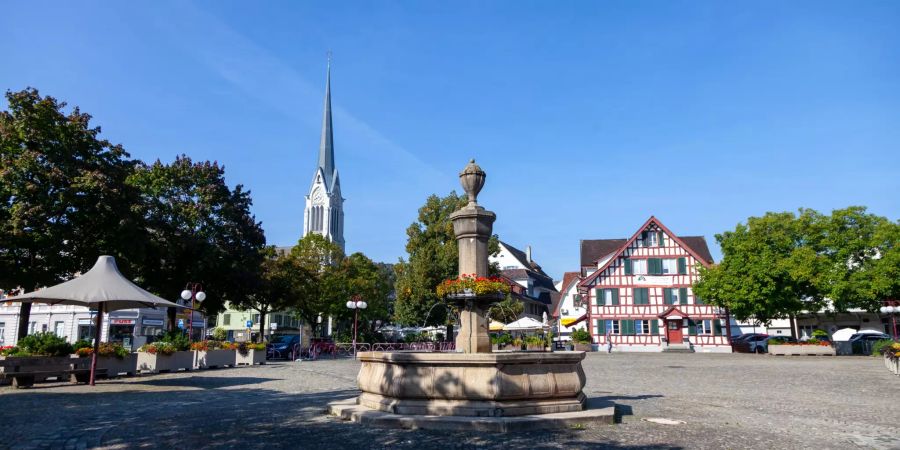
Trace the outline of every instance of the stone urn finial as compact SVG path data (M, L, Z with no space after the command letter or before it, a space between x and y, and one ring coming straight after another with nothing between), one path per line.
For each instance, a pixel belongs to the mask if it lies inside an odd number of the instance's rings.
M461 184L469 199L469 205L477 205L477 196L484 185L486 176L486 173L476 164L474 159L472 159L459 175Z

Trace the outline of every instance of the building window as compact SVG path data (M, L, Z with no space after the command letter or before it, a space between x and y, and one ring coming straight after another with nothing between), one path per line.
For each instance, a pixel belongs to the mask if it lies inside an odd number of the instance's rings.
M251 317L251 321L255 324L259 324L260 314L252 314Z
M635 330L636 334L650 334L651 331L650 322L649 320L635 320Z
M632 270L634 275L647 275L647 259L632 259Z
M610 306L619 304L618 288L613 289L598 289L597 291L598 303L601 305Z
M701 320L696 322L696 329L698 335L709 335L713 334L712 324L712 320Z
M5 341L5 322L0 322L0 344L4 343Z
M662 232L650 231L644 231L642 234L642 241L644 247L653 247L662 246L663 239L662 238Z
M645 305L650 304L649 297L649 288L634 288L633 290L634 296L633 300L633 304L638 305Z
M231 314L225 313L223 319L223 325L227 326L231 324Z
M65 334L65 323L62 321L56 321L54 325L54 332L57 336L62 337L66 337Z
M606 322L606 326L607 330L610 334L619 335L620 333L620 321L618 320L607 320Z
M30 322L29 321L28 329L28 333L29 335L34 334L36 330L37 322L32 322L34 321Z
M662 259L662 274L674 274L678 273L678 259Z

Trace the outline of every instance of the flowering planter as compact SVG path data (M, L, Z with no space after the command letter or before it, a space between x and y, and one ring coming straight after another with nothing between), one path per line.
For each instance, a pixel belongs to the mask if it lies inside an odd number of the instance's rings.
M266 350L248 350L246 354L242 355L239 350L233 350L236 357L236 365L248 365L265 364L266 360Z
M206 351L200 350L196 352L196 363L193 367L203 369L212 368L216 368L228 366L235 366L237 358L236 359L236 350L208 350Z
M72 381L85 381L87 372L89 368L89 361L85 362L78 358L73 358L69 356L56 357L38 356L30 357L0 357L0 378L11 381L14 387L31 387L35 381L43 381L50 378L62 379L68 377Z
M768 347L768 351L769 355L782 356L799 356L803 355L822 356L836 356L836 351L832 346L814 345L769 345Z
M171 372L173 371L184 370L188 371L192 369L194 364L194 351L177 351L170 355L154 354L143 352L137 352L137 369L141 374L148 373Z

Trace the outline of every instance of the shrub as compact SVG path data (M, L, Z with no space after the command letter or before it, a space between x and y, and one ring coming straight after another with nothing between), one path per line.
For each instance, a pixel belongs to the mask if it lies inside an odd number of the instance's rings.
M28 356L26 355L19 355L20 350L18 347L14 346L3 346L1 347L0 348L0 356Z
M69 356L73 351L73 347L64 338L56 336L53 332L46 333L38 333L26 336L18 342L19 353L24 353L29 355L46 356Z
M139 348L139 351L148 353L153 354L158 354L166 356L174 354L176 350L176 348L172 343L164 341L159 341L152 343L146 344Z
M885 349L889 349L896 342L889 339L880 340L875 342L872 347L872 356L880 356L885 353Z
M73 345L72 343L73 348L73 352L77 354L80 349L85 348L92 348L93 346L92 342L88 340L84 339L78 339Z
M101 357L114 357L118 359L122 359L130 353L120 343L100 343L98 355ZM93 354L93 347L80 347L73 352L80 357L86 357Z
M571 338L573 342L581 344L586 344L591 343L592 339L590 333L585 329L577 329L571 333Z
M191 343L190 348L192 350L202 351L206 351L210 350L210 346L209 341L205 340L201 341L199 341Z
M525 339L525 344L528 346L539 346L543 347L544 345L544 339L543 339L539 336L527 336Z
M827 332L823 330L819 329L817 329L812 332L812 337L815 338L823 338L827 339L829 336Z
M213 338L217 341L225 341L227 337L227 331L221 327L217 327L212 330L212 334Z
M815 338L811 338L806 341L806 344L811 345L820 345L821 343L822 342Z

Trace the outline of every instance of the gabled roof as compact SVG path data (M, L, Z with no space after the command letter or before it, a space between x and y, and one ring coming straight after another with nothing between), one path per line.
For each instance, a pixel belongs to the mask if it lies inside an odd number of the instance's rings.
M704 236L685 236L680 238L686 247L694 251L700 259L709 263L713 263L714 261Z
M628 240L626 239L598 239L596 240L581 240L580 245L581 263L581 267L594 266L599 259L616 251Z
M609 258L604 265L591 275L582 280L579 285L584 286L588 283L596 278L625 251L630 244L635 241L650 224L656 224L667 235L705 266L711 265L713 261L704 237L691 237L694 244L700 246L703 253L699 252L686 243L684 240L676 235L658 220L655 216L651 216L637 231L614 252L613 257Z
M559 292L557 295L558 297L553 305L552 311L553 313L553 317L559 317L559 309L561 305L561 301L565 293L573 283L577 283L580 279L580 272L565 272L563 278L560 288Z
M532 270L537 273L549 278L549 276L542 270L541 266L532 260L529 260L525 252L524 252L504 241L499 241L516 259L522 267L528 268Z
M530 279L534 281L533 286L544 288L552 291L556 291L553 281L549 276L527 269L507 269L505 270L500 270L502 275L512 280L525 280Z

